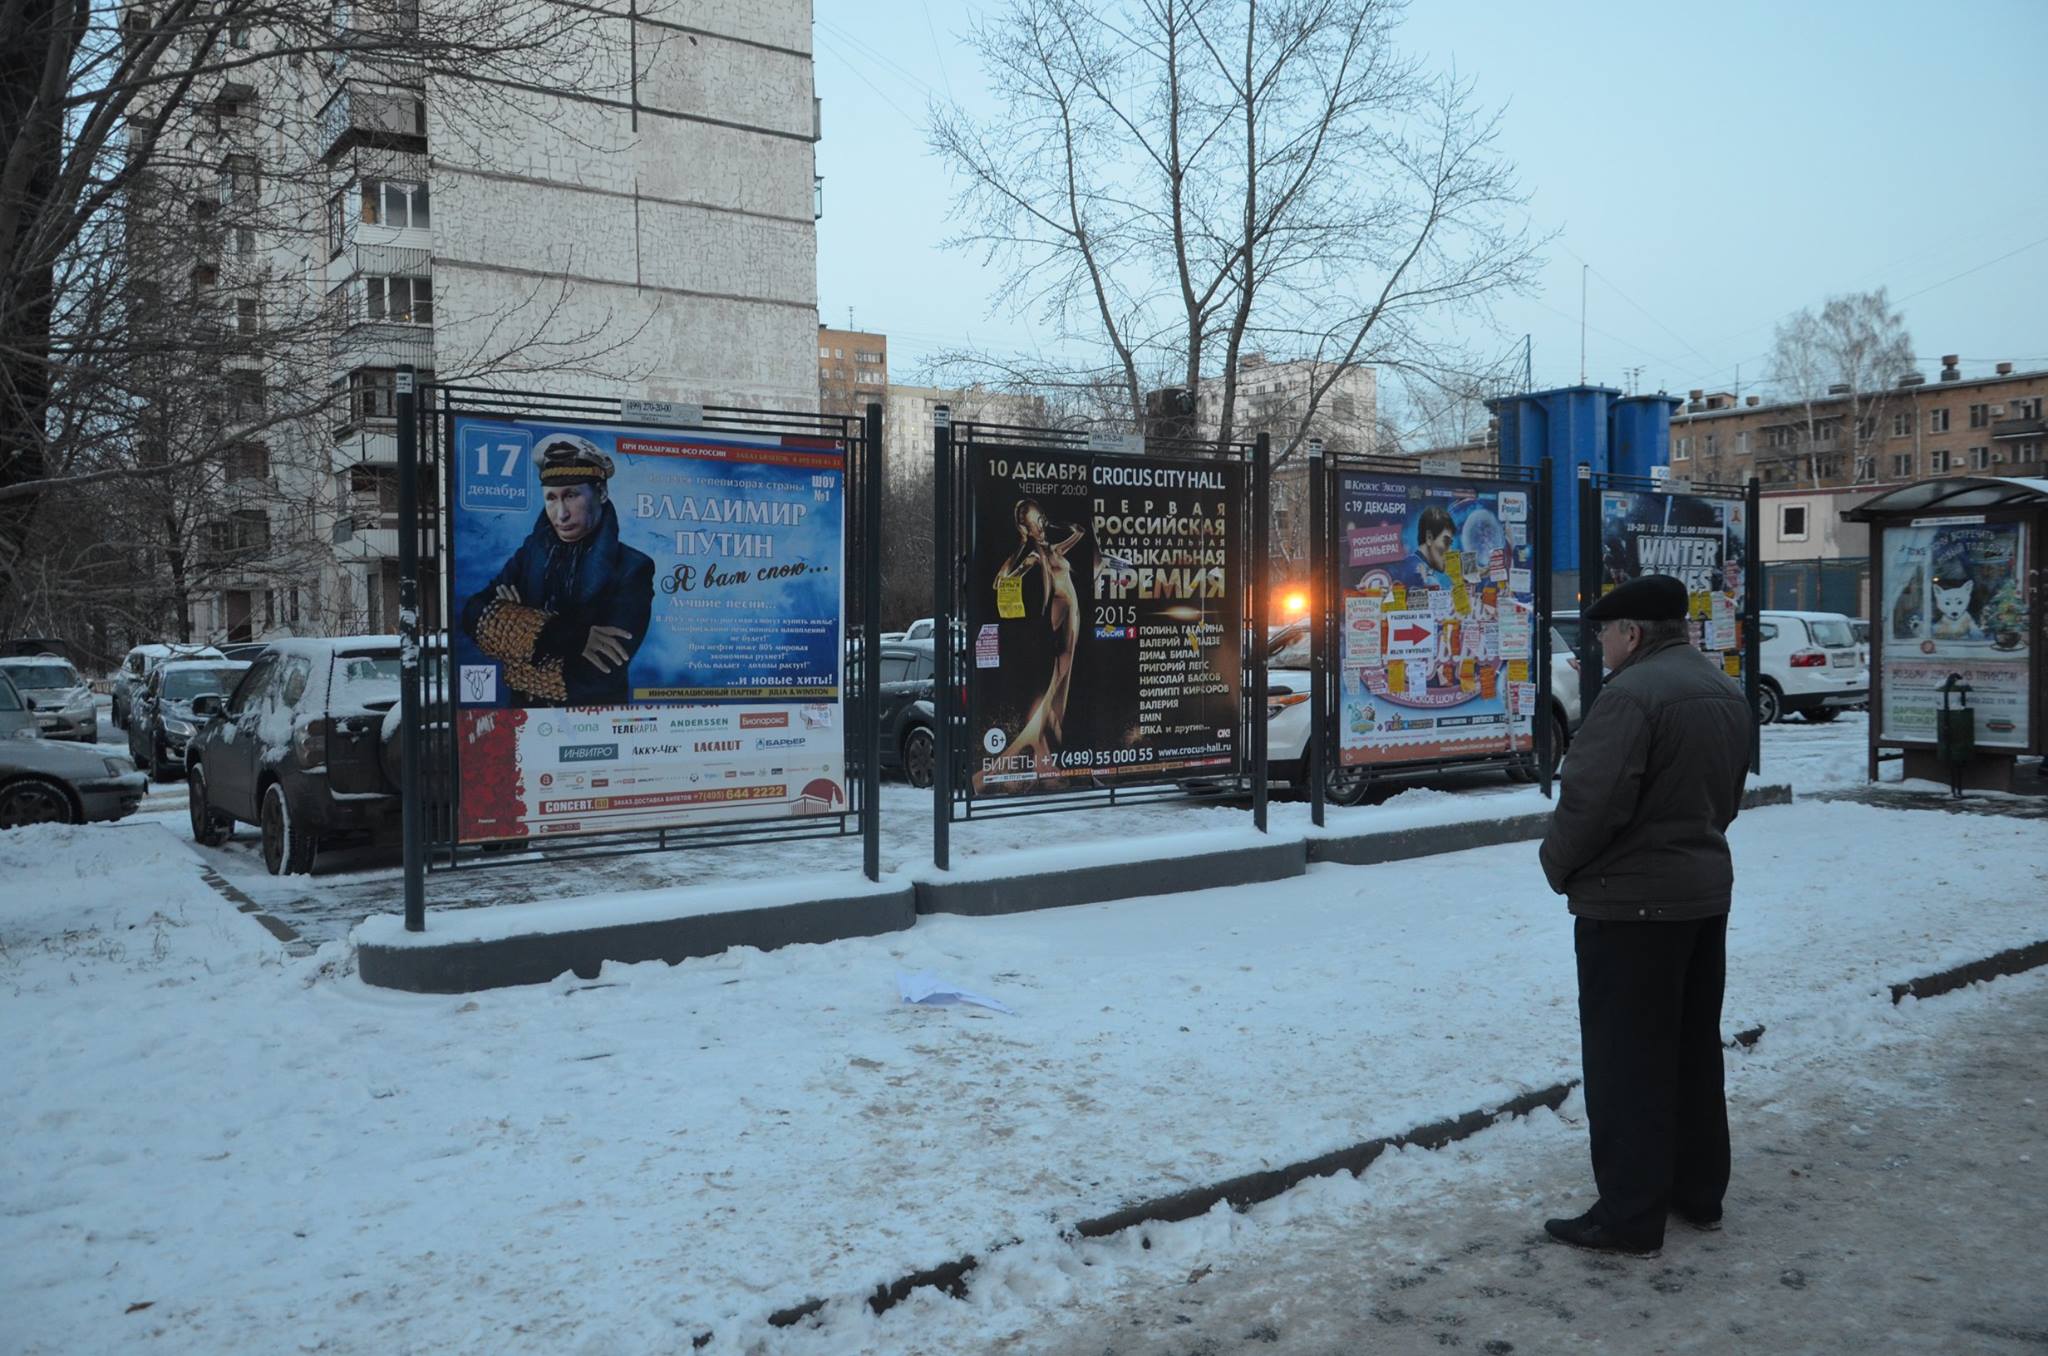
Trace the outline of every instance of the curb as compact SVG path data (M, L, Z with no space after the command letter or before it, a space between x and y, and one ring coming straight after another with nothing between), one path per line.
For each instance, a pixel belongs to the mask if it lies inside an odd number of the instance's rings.
M989 916L1155 895L1274 881L1302 876L1311 854L1302 839L1279 839L1271 842L1175 858L1151 858L1022 875L959 880L945 879L919 881L916 885L917 913Z
M311 954L312 949L294 929L263 910L260 904L221 875L213 867L201 862L200 873L204 882L242 913L249 915L294 954Z
M744 945L770 950L794 944L821 943L908 929L916 922L916 903L911 887L892 890L560 932L536 932L486 940L450 940L392 945L357 938L358 976L367 985L418 993L451 994L552 981L568 970L583 980L595 979L606 961L630 963L658 960L672 964Z
M1310 1159L1131 1205L1062 1229L1061 1236L1068 1240L1105 1237L1135 1227L1184 1221L1204 1214L1223 1201L1239 1212L1276 1197L1305 1181L1347 1170L1355 1176L1390 1148L1439 1149L1542 1107L1555 1111L1579 1084L1579 1079L1568 1079L1520 1094L1500 1104L1423 1125L1403 1133L1369 1140ZM2048 966L2048 940L1889 986L1894 1006L1909 995L1924 998L1947 993L1974 983ZM920 1287L937 1288L957 1300L965 1297L969 1275L979 1266L979 1256L971 1254L879 1284L865 1300L873 1313L882 1314ZM821 1296L770 1314L768 1321L774 1327L789 1327L818 1312L829 1302ZM1753 1048L1768 1029L1761 1024L1738 1031L1724 1042L1725 1048ZM693 1346L704 1347L714 1335L707 1332L695 1337Z

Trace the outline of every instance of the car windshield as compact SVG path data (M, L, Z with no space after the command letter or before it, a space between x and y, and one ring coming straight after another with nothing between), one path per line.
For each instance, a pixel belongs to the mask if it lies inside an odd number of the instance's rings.
M1274 631L1269 638L1269 668L1308 669L1311 661L1309 628L1304 624L1293 624Z
M8 674L18 686L34 690L73 687L78 685L80 680L69 664L55 661L26 664L11 664L7 666Z
M1814 642L1825 647L1847 647L1855 645L1855 639L1846 620L1835 618L1809 619L1808 625Z
M216 668L182 668L165 671L163 682L163 696L168 700L188 702L201 695L212 693L223 693L231 689L243 670L239 667L224 666Z

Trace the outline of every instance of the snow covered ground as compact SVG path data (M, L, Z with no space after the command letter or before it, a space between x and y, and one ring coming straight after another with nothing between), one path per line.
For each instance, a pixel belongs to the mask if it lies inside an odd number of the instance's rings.
M398 909L402 880L396 847L350 849L323 854L312 877L271 878L264 871L255 829L244 826L220 849L194 848L210 866L315 945L345 937L362 918ZM433 909L651 890L677 885L728 885L753 882L760 876L761 848L737 847L438 874L428 884ZM1069 854L1091 844L1107 849L1169 835L1233 833L1250 827L1250 811L1241 805L1174 802L953 825L953 867L970 872L976 862L1055 844ZM1386 805L1329 812L1331 832L1365 832L1392 825L1542 812L1549 807L1535 788L1512 785L1498 772L1449 774L1404 792ZM1790 782L1801 794L1862 784L1866 717L1852 711L1825 726L1794 719L1764 730L1764 782ZM898 782L883 782L881 859L884 872L923 871L931 862L931 796ZM779 875L858 875L860 840L850 838L779 844L772 849ZM190 843L183 785L154 786L140 813L127 823L156 823ZM1279 835L1309 832L1308 806L1302 801L1275 799L1270 806L1270 828ZM1899 776L1895 763L1885 768L1888 779Z
M888 938L608 969L601 979L440 999L369 990L350 974L344 946L295 960L203 884L184 835L145 825L21 831L0 839L0 979L11 1095L0 1109L0 1307L18 1350L559 1352L670 1351L709 1331L712 1351L976 1351L1074 1290L1061 1228L1120 1206L1407 1129L1577 1072L1570 924L1524 844L1367 868L1320 866L1294 881L996 918L935 917ZM1739 865L1726 1023L1824 1039L1890 1019L1885 984L2048 937L2048 836L2033 822L1814 803L1745 814L1732 831ZM970 1253L996 1257L984 1307L924 1299L871 1321L856 1300L879 1282ZM896 975L923 969L1009 1003L1016 1015L900 1003ZM766 1330L765 1315L816 1296L830 1300L821 1329Z

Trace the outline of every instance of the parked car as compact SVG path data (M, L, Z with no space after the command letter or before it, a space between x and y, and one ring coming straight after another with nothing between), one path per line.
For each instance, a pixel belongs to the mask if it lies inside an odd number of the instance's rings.
M68 660L51 653L37 656L0 658L0 671L5 671L34 713L39 732L44 738L74 740L90 744L99 742L99 721L95 699L90 687Z
M1849 623L1857 645L1861 664L1867 671L1871 658L1871 623L1866 620L1852 618Z
M914 620L901 635L900 640L908 642L933 642L935 628L935 618L925 617Z
M935 765L934 645L929 641L885 643L882 647L878 688L880 696L880 765L884 770L901 771L911 786L925 788L931 787Z
M151 780L161 781L184 778L187 746L200 724L192 711L192 701L205 694L222 695L231 691L250 666L248 661L176 659L163 662L151 671L134 702L127 728L129 756Z
M1308 624L1304 619L1276 628L1269 634L1267 711L1268 715L1267 750L1269 779L1299 787L1308 785L1307 752L1311 726L1311 680ZM1554 639L1552 659L1552 758L1561 758L1579 719L1576 668L1568 646L1560 647ZM1354 805L1365 799L1371 780L1360 769L1332 767L1325 771L1325 799L1340 805ZM1527 772L1513 773L1517 780L1528 780Z
M96 749L36 738L26 700L4 673L0 671L0 737L0 751L0 830L38 823L78 823L119 819L135 812L143 799L147 781L123 759L105 756Z
M238 821L259 826L265 867L274 875L309 872L321 847L345 841L390 840L399 829L398 792L385 770L385 715L399 701L400 649L395 635L278 641L256 658L229 696L200 695L191 709L204 722L187 747L190 818L194 840L211 847L225 841Z
M1758 719L1766 725L1794 712L1813 722L1831 721L1844 709L1867 703L1869 684L1867 657L1860 651L1849 617L1836 613L1773 610L1761 612L1759 632L1761 654L1757 697Z
M223 656L232 660L251 661L270 646L268 642L237 642L222 645L218 647Z
M114 673L111 683L111 716L116 728L126 728L134 697L152 668L170 658L217 659L225 658L219 649L206 645L146 644L132 648Z

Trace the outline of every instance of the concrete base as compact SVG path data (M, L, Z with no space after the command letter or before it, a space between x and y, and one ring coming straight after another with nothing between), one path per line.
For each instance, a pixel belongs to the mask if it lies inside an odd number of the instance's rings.
M1045 873L918 882L916 889L919 914L947 913L986 916L1160 894L1274 881L1302 875L1308 858L1302 840L1284 840L1190 856L1108 863Z
M412 992L446 994L550 981L568 970L585 979L596 978L604 961L628 963L657 960L671 964L745 945L767 950L800 943L821 943L908 929L915 922L916 902L910 887L894 890L558 932L539 932L489 939L459 938L436 943L432 929L400 945L358 937L358 973L366 984Z
M2012 792L2017 789L2015 771L2019 755L1979 750L1962 767L1961 787L1966 790ZM1932 750L1908 748L1903 751L1903 774L1905 778L1950 784L1953 766Z

